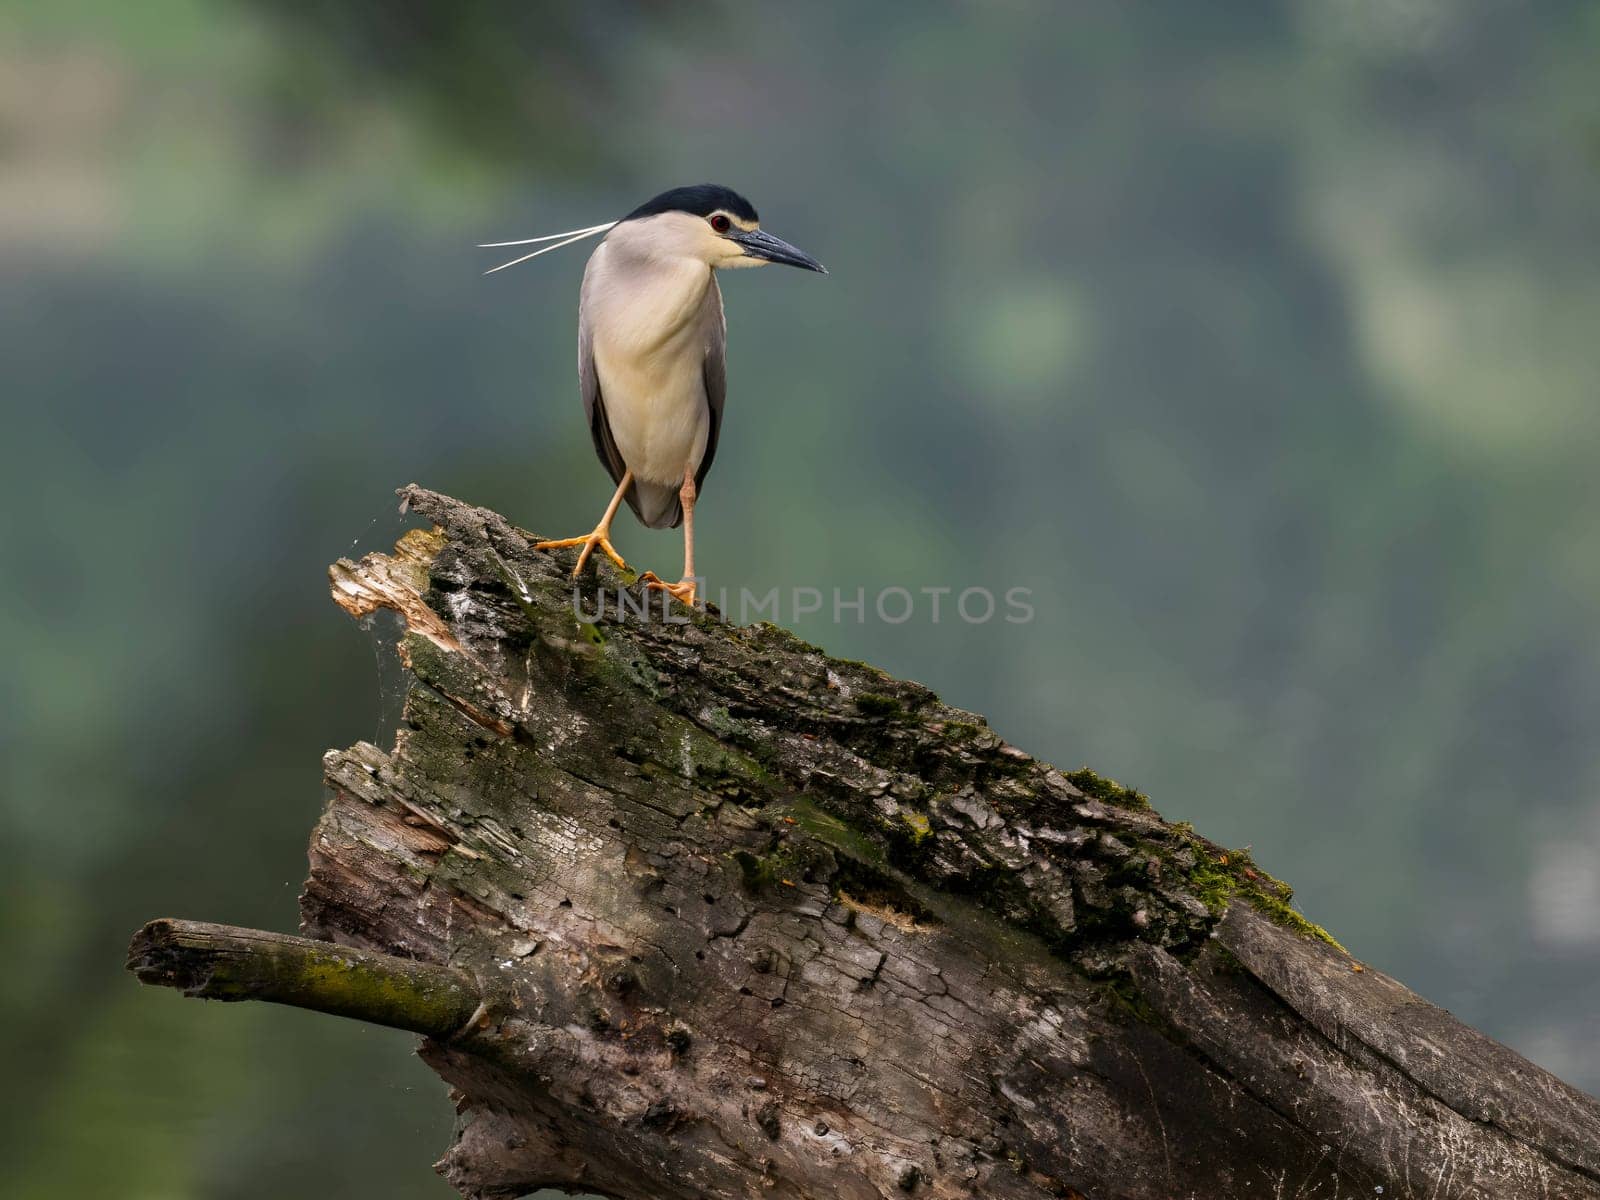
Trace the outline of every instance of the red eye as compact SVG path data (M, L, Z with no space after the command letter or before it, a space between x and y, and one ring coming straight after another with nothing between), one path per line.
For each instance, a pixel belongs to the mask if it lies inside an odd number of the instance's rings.
M710 217L710 225L717 233L724 233L728 231L731 225L729 217L720 213L718 213Z

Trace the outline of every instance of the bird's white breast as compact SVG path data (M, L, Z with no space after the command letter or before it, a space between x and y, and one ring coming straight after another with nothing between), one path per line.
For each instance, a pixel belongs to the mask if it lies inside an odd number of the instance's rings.
M595 368L606 413L619 452L636 477L649 482L676 485L700 465L709 433L710 415L703 379L709 320L722 321L714 279L708 265L688 259L634 256L604 242L590 259L583 286L583 306L591 334Z

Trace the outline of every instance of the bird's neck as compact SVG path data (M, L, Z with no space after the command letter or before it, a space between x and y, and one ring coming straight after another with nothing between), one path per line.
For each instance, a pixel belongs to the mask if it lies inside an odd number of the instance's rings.
M699 317L715 284L712 268L700 260L674 255L624 253L606 256L594 298L610 320L606 323L636 346L645 347L670 339L681 332Z

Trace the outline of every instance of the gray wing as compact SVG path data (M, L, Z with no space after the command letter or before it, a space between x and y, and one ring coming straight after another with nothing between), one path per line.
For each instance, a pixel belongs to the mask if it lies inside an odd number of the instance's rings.
M726 326L720 290L714 278L711 285L713 314L708 322L707 348L703 377L710 416L708 436L703 457L696 473L696 491L698 495L711 466L717 446L726 393Z

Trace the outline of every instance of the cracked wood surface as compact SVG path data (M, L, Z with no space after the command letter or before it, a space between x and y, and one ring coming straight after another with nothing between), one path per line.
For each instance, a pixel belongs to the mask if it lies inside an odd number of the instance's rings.
M1600 1198L1600 1105L1290 922L1283 886L1106 781L1039 763L920 686L836 659L771 626L731 628L701 614L688 622L575 616L567 556L533 552L530 537L495 514L412 486L404 500L433 530L407 533L397 553L333 567L335 599L357 616L384 605L405 617L406 715L392 750L364 744L325 757L330 803L313 836L301 915L308 936L445 966L471 977L485 1007L467 1034L423 1044L421 1055L453 1088L459 1130L439 1169L462 1194L487 1200L552 1186L619 1197L1072 1197L1176 1200L1181 1197ZM604 564L583 584L586 613L624 583Z

